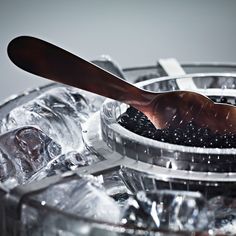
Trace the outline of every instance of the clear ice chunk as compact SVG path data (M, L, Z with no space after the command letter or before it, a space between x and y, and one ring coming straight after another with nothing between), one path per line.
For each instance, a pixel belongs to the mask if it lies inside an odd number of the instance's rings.
M92 224L88 221L79 220L75 217L71 217L61 212L56 211L52 211L48 209L42 208L38 208L32 207L28 205L23 205L21 215L22 222L21 227L21 235L40 236L79 236L98 235L96 234L92 234ZM103 233L99 235L104 235Z
M18 183L23 183L35 173L47 165L50 161L61 153L61 146L55 142L43 132L37 128L31 126L28 126L15 129L0 135L0 163L1 161L0 173L1 181L5 182L8 178L13 177L17 179Z
M122 223L127 224L133 224L139 227L143 227L173 230L176 231L180 230L191 231L196 231L207 230L212 223L212 215L208 208L207 202L201 194L197 192L174 191L168 190L162 190L158 191L153 191L147 192L141 191L136 194L134 198L130 200L126 208L122 219Z
M234 198L219 196L220 197L216 197L209 200L209 205L210 209L214 212L215 220L213 231L218 234L232 235L236 235L236 199Z
M86 121L90 113L90 108L86 99L79 93L77 89L70 87L58 87L45 92L34 99L24 104L13 109L2 119L0 129L1 133L20 127L28 125L33 125L38 127L56 142L62 146L64 152L66 152L79 149L83 143L81 131L81 123Z
M103 174L103 186L105 189L107 194L113 198L120 207L120 208L124 208L128 200L131 193L122 180L120 176L118 171L114 170Z
M92 153L91 153L85 146L83 151L82 149L80 153L73 151L69 152L65 154L62 154L58 156L49 162L46 167L42 169L33 175L27 182L29 183L37 180L38 181L47 177L49 177L55 175L59 175L65 172L70 171L74 171L78 169L79 167L83 167L91 165L99 161L100 161L99 157Z
M113 223L118 223L120 220L120 209L118 205L113 199L106 194L105 190L102 185L103 180L101 178L90 176L83 176L76 179L71 180L67 182L62 182L50 187L40 194L33 197L40 201L59 210L76 215L96 220L108 222Z
M16 172L16 170L12 162L9 158L7 154L1 149L0 150L0 181L2 182L6 181L9 177L13 176Z
M72 87L64 86L60 86L48 90L32 100L12 109L0 122L0 132L6 136L13 135L10 142L13 146L12 150L4 138L0 140L0 146L7 150L3 150L2 156L0 160L2 164L0 171L0 176L2 180L8 178L7 175L16 177L18 183L30 182L70 170L74 170L82 166L87 166L99 160L97 156L87 149L83 141L81 125L85 122L92 113L100 108L104 98ZM4 151L9 156L10 162L4 155ZM9 163L13 163L13 168L8 167ZM12 162L12 156L14 156L14 162Z

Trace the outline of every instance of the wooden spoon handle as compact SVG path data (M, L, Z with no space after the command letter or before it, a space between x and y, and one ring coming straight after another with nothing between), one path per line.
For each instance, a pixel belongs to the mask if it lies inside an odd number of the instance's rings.
M51 80L69 85L120 101L125 102L133 106L138 107L142 104L145 104L147 99L145 95L145 91L138 88L112 74L93 64L54 45L37 38L26 36L22 36L12 40L8 46L8 54L13 63L14 63L19 67L24 70L34 74Z

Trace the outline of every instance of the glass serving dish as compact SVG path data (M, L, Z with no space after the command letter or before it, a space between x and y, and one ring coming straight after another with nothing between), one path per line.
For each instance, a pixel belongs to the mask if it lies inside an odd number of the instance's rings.
M78 149L81 158L95 155L95 159L84 164L73 156L72 160L77 164L71 166L71 161L69 168L64 168L67 163L58 157L55 165L63 163L62 171L47 172L48 164L32 176L17 186L8 181L1 184L0 193L1 202L0 207L1 220L0 224L2 235L116 235L212 235L216 232L210 228L206 230L186 230L181 227L177 230L167 226L158 228L142 225L123 224L117 221L117 208L113 207L114 201L106 200L110 205L111 213L105 213L100 209L99 214L89 215L71 212L74 193L80 196L82 189L78 193L76 187L72 191L66 187L67 183L76 186L81 183L81 179L87 183L83 178L89 174L95 176L95 183L92 187L98 195L88 195L89 201L84 203L85 209L90 209L91 202L100 201L99 195L100 187L105 189L106 194L114 200L121 208L125 205L130 196L140 191L164 191L168 190L194 192L201 192L206 200L219 196L234 198L236 184L235 161L236 152L235 148L218 149L214 148L189 147L152 140L136 134L122 127L118 122L119 118L126 110L127 106L116 101L108 100L102 105L104 98L81 91L78 91L92 103L97 103L101 110L91 107L86 119L82 119L81 126L83 148ZM236 64L196 64L183 64L183 68L188 72L208 71L212 74L193 74L181 77L181 81L191 77L194 81L199 91L207 95L219 97L227 97L231 102L235 97L236 75L232 72L236 71ZM127 80L133 82L141 81L138 86L155 91L166 91L179 89L175 78L168 77L164 78L157 78L166 74L157 66L124 69ZM50 84L13 97L4 102L1 106L0 119L4 119L13 109L26 103L50 90L62 86L57 84ZM66 193L63 198L58 197L63 188ZM235 211L233 206L229 206L230 211ZM56 201L52 201L47 196L51 196ZM67 203L63 207L59 204L63 202ZM81 185L87 187L87 184ZM85 188L85 192L89 189Z
M235 148L208 148L199 146L195 147L186 146L182 145L172 144L167 141L158 141L138 135L122 127L117 121L122 114L127 110L127 105L108 100L102 108L101 115L102 126L101 128L104 140L109 143L114 149L122 154L127 156L131 158L149 163L153 165L161 166L172 169L213 172L235 172L234 166L235 152ZM191 78L197 86L195 91L220 101L221 98L227 99L227 102L235 104L235 96L236 78L234 74L224 74L194 74L180 77L180 78L173 77L152 79L138 84L140 86L147 90L159 92L174 91L179 90L176 81L179 80L188 80L190 75ZM198 163L203 164L203 167L197 165ZM163 160L166 155L167 160ZM173 160L169 159L172 155ZM163 159L159 159L160 155Z
M103 106L101 113L101 133L103 142L117 155L121 157L127 157L134 160L138 163L137 170L142 170L142 165L144 162L143 171L148 171L154 174L158 174L164 178L180 180L186 185L184 189L192 189L188 183L192 181L215 186L221 184L225 186L225 182L232 183L236 180L235 167L236 148L216 148L194 147L173 144L166 142L158 141L143 137L122 127L118 122L119 118L127 109L127 105L111 100L107 100ZM229 100L235 101L235 89L236 77L232 74L191 74L193 75L182 76L181 79L184 80L191 77L197 86L197 91L209 96L217 98L225 97ZM152 91L169 91L178 89L175 78L164 78L154 79L139 83L140 86ZM90 146L100 151L99 145L102 146L105 144L93 143ZM105 154L102 149L101 154L102 155L112 159L111 153ZM210 194L210 188L208 188L206 194ZM92 123L89 126L94 127Z

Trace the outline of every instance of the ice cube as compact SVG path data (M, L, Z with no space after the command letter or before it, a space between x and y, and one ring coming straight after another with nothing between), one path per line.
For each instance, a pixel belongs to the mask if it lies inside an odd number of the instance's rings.
M2 133L22 126L33 125L38 127L46 134L62 146L64 152L79 149L82 144L83 144L81 130L81 122L83 122L87 119L90 112L90 109L88 105L88 101L75 89L70 87L58 87L50 90L42 94L31 101L28 102L11 110L1 122L0 129Z
M210 199L209 203L209 207L211 208L214 213L215 217L214 229L215 233L229 235L236 235L236 199L234 198L227 197L221 196L219 196L214 198Z
M16 172L16 170L12 162L9 158L7 154L1 149L0 150L0 181L2 182L6 181L9 177L13 176Z
M119 174L119 171L117 170L113 170L106 173L103 173L103 179L104 181L103 186L105 189L107 194L113 198L119 206L121 208L123 208L126 204L126 203L129 198L129 196L131 193L126 186L122 180Z
M73 171L79 168L80 167L88 166L97 162L100 161L99 157L92 153L84 146L84 150L80 150L80 153L73 151L69 152L65 154L62 154L51 160L47 165L47 166L36 173L27 181L28 183L37 180L37 181L54 175L59 175L65 172L69 171Z
M102 181L101 176L99 180L99 178L91 176L85 176L81 177L78 177L69 181L60 183L50 187L40 194L33 197L45 204L55 207L57 209L83 217L87 217L93 219L113 223L118 223L120 219L120 208L113 199L106 194L105 190L102 186Z
M76 219L76 217L71 217L66 214L57 211L53 211L44 207L40 208L36 208L26 204L22 205L21 218L22 222L21 227L21 235L28 235L37 236L41 235L48 236L60 236L82 236L94 235L90 233L92 229L92 223L85 221Z
M31 126L27 126L12 130L1 135L0 136L0 148L2 152L0 156L1 166L1 180L4 181L10 177L15 177L19 183L24 183L29 177L42 168L46 166L48 162L57 156L61 154L61 147L56 143L53 140L40 130L36 128Z
M191 231L196 231L205 230L209 227L212 222L212 213L208 210L207 206L207 202L201 194L197 192L174 191L168 190L162 190L158 191L153 191L147 192L141 191L137 193L133 199L130 199L123 216L122 222L126 224L130 224L131 223L139 227L144 227L173 230L176 231L180 230Z

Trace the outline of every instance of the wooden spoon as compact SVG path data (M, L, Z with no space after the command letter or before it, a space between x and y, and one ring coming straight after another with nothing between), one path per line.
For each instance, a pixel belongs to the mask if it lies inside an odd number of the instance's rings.
M195 92L185 91L175 91L159 93L155 93L138 88L114 75L89 62L62 49L54 45L37 38L26 36L22 36L12 40L8 46L8 54L12 62L24 70L34 74L51 80L69 85L101 95L113 99L123 102L132 106L144 113L157 128L165 128L170 126L174 128L182 127L189 122L193 122L200 127L205 127L216 133L236 133L236 107L231 105L221 104L215 103L205 96Z

